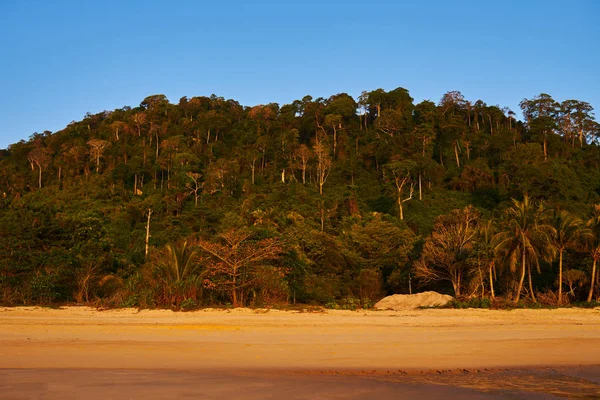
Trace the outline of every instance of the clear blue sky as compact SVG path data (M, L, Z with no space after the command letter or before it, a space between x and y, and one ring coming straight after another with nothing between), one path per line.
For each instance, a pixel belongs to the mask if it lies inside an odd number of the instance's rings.
M0 0L0 149L29 136L34 132L62 130L71 120L81 120L86 113L138 105L147 95L163 93L175 104L180 97L216 94L249 105L272 102L288 103L307 94L326 97L344 91L356 97L362 90L408 88L415 100L430 99L437 102L446 91L460 90L466 98L518 109L519 100L545 92L560 101L570 98L587 101L600 110L600 0L551 1L399 1L360 2L348 1L238 1L62 1Z

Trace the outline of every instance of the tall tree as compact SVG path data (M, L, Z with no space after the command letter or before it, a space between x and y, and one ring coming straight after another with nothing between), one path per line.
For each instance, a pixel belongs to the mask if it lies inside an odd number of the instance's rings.
M48 149L43 147L36 147L32 150L31 150L27 156L27 158L30 164L33 171L35 165L38 169L38 187L41 188L42 186L42 170L50 164L51 159L51 155Z
M558 251L559 261L558 297L558 303L562 304L563 268L563 255L565 250L574 246L578 243L581 231L580 230L582 222L577 218L566 211L561 211L555 210L551 223L553 228L551 232L552 236L552 242Z
M389 175L385 177L393 182L395 189L398 207L399 217L402 221L404 219L403 204L412 199L414 191L414 182L412 176L413 171L417 168L417 164L411 160L397 160L385 165L383 173ZM408 194L405 193L408 188Z
M593 261L590 284L590 289L587 298L588 303L592 301L598 278L597 276L597 264L600 259L600 204L596 204L593 210L592 217L587 222L587 228L590 230L586 233L587 249Z
M103 154L105 149L110 146L110 142L105 140L97 139L92 139L87 143L91 147L90 154L94 159L96 167L96 173L99 173L100 165L100 159Z
M548 158L548 137L553 134L557 127L556 119L559 108L559 104L549 95L543 93L531 99L525 99L520 102L520 106L526 119L531 132L541 137L543 145L544 157L546 162Z
M434 229L430 237L426 239L421 258L415 264L415 275L425 282L440 281L446 281L451 282L456 296L461 296L463 287L470 274L470 269L468 260L473 250L474 241L476 237L479 214L471 205L461 210L454 210L451 214L438 217L434 225Z
M551 260L554 253L554 248L551 244L554 228L545 221L543 208L537 205L526 195L522 201L512 199L513 206L506 211L507 218L502 231L497 234L495 238L496 243L495 251L498 257L509 265L511 271L515 273L519 260L521 264L521 274L514 302L518 303L521 293L526 272L529 272L529 288L532 301L536 301L531 278L531 264L535 264L539 268L539 259Z
M313 150L316 157L317 167L317 176L319 188L319 194L322 195L323 193L323 187L326 182L329 175L331 171L332 163L329 154L328 150L324 147L322 143L319 143L314 146Z
M251 231L243 229L231 229L220 234L215 241L199 240L197 243L200 249L211 258L205 266L209 277L217 289L227 293L234 307L238 307L244 304L243 289L250 287L259 278L256 273L256 268L262 264L278 259L283 251L280 241L272 237L260 240L253 240Z
M486 268L487 278L490 288L490 294L491 298L495 298L495 293L494 284L496 272L496 258L494 252L494 238L496 227L493 220L482 221L478 226L474 249L475 259L480 269L482 266ZM482 287L483 287L485 279L482 273L480 271L480 278Z

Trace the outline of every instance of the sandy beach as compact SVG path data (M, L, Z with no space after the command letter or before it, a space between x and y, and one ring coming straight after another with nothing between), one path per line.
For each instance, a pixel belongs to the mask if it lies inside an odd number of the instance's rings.
M201 389L200 398L230 398L238 393L238 398L279 398L278 392L288 398L375 398L410 398L417 392L421 398L435 398L442 393L448 398L496 398L507 395L528 398L600 398L600 309L514 310L510 311L433 309L409 311L340 311L312 312L236 309L176 313L166 310L143 310L125 309L101 311L85 307L57 308L0 308L0 398L67 398L71 394L86 391L86 398L139 398L125 395L136 389L150 391L143 398L160 398L161 391Z

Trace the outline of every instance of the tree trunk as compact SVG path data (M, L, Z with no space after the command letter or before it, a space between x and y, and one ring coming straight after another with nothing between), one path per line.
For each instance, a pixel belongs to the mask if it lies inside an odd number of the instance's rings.
M591 280L590 289L587 299L587 303L592 301L596 280L596 269L597 261L595 256L594 258L592 272Z
M152 211L150 208L148 211L147 223L146 228L145 248L145 258L147 259L149 248L150 228L150 223Z
M454 142L454 151L456 159L457 167L460 168L460 164L458 152L457 142Z
M546 137L544 137L543 144L544 157L544 161L547 161L548 157L547 156L547 141Z
M531 297L533 302L535 303L537 302L533 289L532 283L531 268L529 265L527 269L528 271L528 282L529 286L530 294Z
M522 271L516 296L514 302L516 304L519 302L525 276L526 270L526 255L525 250L523 250L522 257Z
M483 274L481 270L481 266L479 262L478 264L478 269L480 278L481 290L482 290L481 294L481 298L483 299L485 295L485 290Z
M235 309L238 305L237 300L237 295L236 278L237 268L234 268L234 273L232 277L232 304Z
M337 141L337 131L334 124L333 129L333 155L334 159L336 157Z
M562 247L559 251L559 278L558 299L558 304L561 305L562 303L562 295L563 267L563 251Z
M419 200L422 201L422 176L420 172L419 173Z
M306 176L306 166L303 162L302 173L302 181L304 185L306 180L306 178L305 180Z
M399 216L402 221L403 219L403 210L402 201L399 193L398 201L399 211Z
M38 166L39 170L39 176L38 180L39 188L42 188L42 170L41 166Z
M495 297L494 287L493 280L493 263L490 263L489 270L490 288L491 292L491 298L494 299Z
M455 293L455 297L459 297L461 294L461 288L460 290L461 285L460 281L460 277L456 277L452 282L454 291Z

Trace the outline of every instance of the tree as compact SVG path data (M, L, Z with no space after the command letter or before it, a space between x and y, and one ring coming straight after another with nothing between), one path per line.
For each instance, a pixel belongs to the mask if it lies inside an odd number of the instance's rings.
M519 280L517 292L514 299L515 304L519 301L526 272L529 272L529 285L531 300L536 301L532 285L530 264L535 263L539 271L539 259L551 260L555 249L551 243L554 228L545 221L543 208L537 205L526 195L522 201L512 199L513 206L506 211L507 218L502 231L495 236L495 253L500 259L508 264L512 272L516 271L517 263L521 260L521 275Z
M411 160L397 160L399 161L394 161L388 164L384 167L384 171L389 175L389 179L393 180L397 195L397 201L399 212L399 217L402 221L404 219L403 206L404 203L411 200L414 192L414 183L411 174L416 168L416 163ZM409 192L408 197L404 197L407 187Z
M335 114L330 114L325 117L324 124L331 127L333 132L333 152L334 158L336 155L338 138L337 140L337 133L338 129L341 129L342 125L342 116Z
M42 170L49 164L51 159L49 150L45 148L41 147L36 147L28 153L27 158L30 163L32 170L34 169L34 165L38 167L39 172L38 177L38 187L41 188L42 186Z
M415 275L424 282L448 281L452 284L456 296L461 296L461 290L469 277L470 271L468 260L473 250L474 241L477 233L477 225L479 218L479 214L471 205L461 210L454 210L451 214L437 217L432 234L426 239L421 258L415 264Z
M557 126L556 121L559 105L550 95L543 93L529 100L525 99L519 103L520 106L526 119L530 129L533 133L541 136L543 144L544 160L547 161L548 157L548 141L549 135L553 133Z
M253 240L253 235L248 229L230 229L218 235L216 241L198 240L197 245L209 258L206 264L207 274L217 290L223 291L227 293L234 307L238 307L244 304L243 290L253 285L258 278L256 271L258 267L265 263L279 259L283 249L279 240L275 238L269 238L258 240Z
M558 252L559 258L558 301L560 305L562 302L563 270L563 254L565 250L574 246L578 243L580 236L581 221L566 211L561 211L555 210L551 223L552 228L551 232L552 236L552 243Z
M331 171L331 166L332 162L328 151L322 143L319 143L314 146L313 150L317 160L317 176L319 188L319 194L323 196L323 187L326 182L329 175Z
M199 293L202 289L202 275L201 271L202 267L202 261L200 253L192 240L181 239L172 244L168 244L162 248L152 251L148 263L154 277L158 278L160 291L159 292L159 304L175 306L181 306L183 301L188 299L196 301Z
M185 186L190 190L190 194L193 193L194 195L194 205L196 206L198 205L199 193L200 189L202 189L203 185L203 183L199 181L203 174L191 172L187 172L186 175L192 180L193 184L188 182Z
M561 129L565 138L570 139L572 148L574 146L576 137L578 137L581 148L587 142L593 127L594 119L593 107L588 102L573 100L565 100L560 105L559 110L560 114L559 117Z
M597 264L600 259L600 204L596 204L593 209L592 217L588 220L586 225L588 230L585 234L586 244L587 249L593 261L590 284L590 289L587 298L587 302L592 302L594 291L597 284L598 277L596 276L597 272Z
M182 282L201 268L201 265L198 250L193 241L184 239L172 244L168 244L160 250L153 251L150 258L150 263L155 269L160 279L166 284L170 284L176 282Z
M302 183L305 184L306 182L306 173L309 161L312 155L310 148L303 144L296 149L295 156L302 172Z
M91 148L90 155L95 159L96 169L96 173L99 173L99 169L100 159L105 149L110 146L110 142L104 140L96 139L91 139L88 144Z
M475 259L480 269L482 265L487 268L487 272L491 298L495 298L494 284L496 272L496 259L494 253L494 236L496 227L493 220L488 220L479 224L477 231L477 234L474 251L475 255ZM482 287L482 296L484 291L484 283L485 279L482 272L480 270L480 279Z

